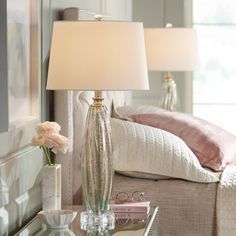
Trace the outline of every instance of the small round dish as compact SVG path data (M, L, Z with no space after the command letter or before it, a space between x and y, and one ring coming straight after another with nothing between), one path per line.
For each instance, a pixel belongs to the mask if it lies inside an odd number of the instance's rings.
M77 212L76 211L68 210L47 210L45 211L40 211L38 214L39 219L44 223L46 224L49 229L61 229L68 228L68 226L75 218L77 214Z

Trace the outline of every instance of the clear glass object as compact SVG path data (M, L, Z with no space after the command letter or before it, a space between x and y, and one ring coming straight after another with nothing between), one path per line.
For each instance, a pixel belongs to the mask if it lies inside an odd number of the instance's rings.
M89 107L84 136L84 141L82 149L82 181L83 193L87 211L81 213L81 227L86 228L90 228L97 227L103 229L112 229L115 224L115 220L114 213L108 210L111 194L113 175L112 147L111 140L111 131L109 117L107 109L102 103L101 92L95 92L94 103Z

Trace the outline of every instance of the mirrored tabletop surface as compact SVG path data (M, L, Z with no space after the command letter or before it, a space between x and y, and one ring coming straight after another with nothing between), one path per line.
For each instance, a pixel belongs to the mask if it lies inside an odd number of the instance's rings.
M80 225L80 212L86 210L81 206L67 206L62 209L68 209L73 210L79 212L74 220L69 226L68 228L64 229L48 229L46 225L42 223L40 219L37 216L30 222L21 230L14 235L22 236L31 235L44 236L48 235L53 236L82 236L86 235L93 236L128 236L126 235L135 236L142 236L157 235L158 211L158 207L151 208L150 213L148 218L144 220L116 219L115 229L108 231L98 232L100 231L91 231L89 232L81 230Z

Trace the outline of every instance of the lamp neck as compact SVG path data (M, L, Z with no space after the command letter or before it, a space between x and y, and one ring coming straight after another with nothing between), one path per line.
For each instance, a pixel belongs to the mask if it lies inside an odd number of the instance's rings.
M165 74L164 81L169 81L167 82L173 81L173 76L171 72L166 72Z
M93 99L93 104L91 105L98 107L102 107L103 106L103 102L104 98L102 98L102 91L95 91Z

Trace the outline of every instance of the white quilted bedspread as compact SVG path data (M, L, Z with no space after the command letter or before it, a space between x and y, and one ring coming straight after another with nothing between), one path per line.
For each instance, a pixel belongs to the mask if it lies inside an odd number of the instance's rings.
M183 141L171 134L162 130L130 122L113 119L111 122L114 145L113 143L114 158L116 171L135 171L154 174L176 178L184 179L196 182L208 183L213 182L219 182L218 186L216 199L217 231L217 236L236 236L236 165L228 165L218 179L218 174L203 169L195 156Z
M218 186L217 195L217 228L218 236L235 236L236 234L236 165L230 165L225 168L225 169L222 174L220 182Z

